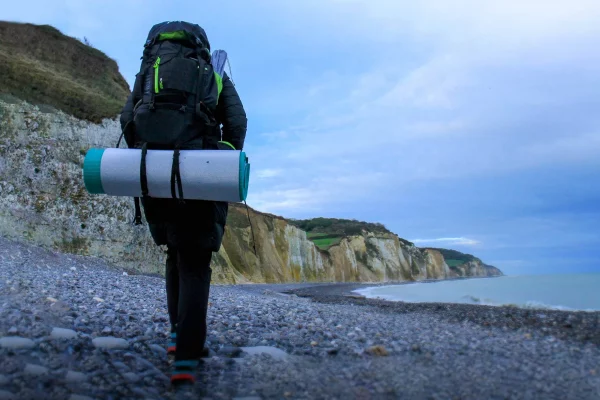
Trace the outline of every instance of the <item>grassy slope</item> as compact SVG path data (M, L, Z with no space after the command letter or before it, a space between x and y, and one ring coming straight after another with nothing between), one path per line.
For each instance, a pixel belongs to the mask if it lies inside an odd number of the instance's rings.
M480 262L485 268L497 270L497 268L486 264L480 259L470 254L463 253L455 250L435 248L431 248L432 250L436 250L440 252L443 256L448 266L452 269L454 269L468 262L473 261Z
M119 114L130 91L126 81L119 72L116 62L100 51L84 44L78 40L65 35L51 26L15 23L0 21L0 93L9 94L34 104L50 106L82 119L97 123L104 118L114 118Z
M455 250L436 248L430 248L430 249L439 251L443 256L448 266L452 268L456 267L471 261L481 261L476 257L470 254L463 253Z
M334 245L339 243L343 237L361 234L363 230L375 233L388 234L393 234L381 224L371 223L361 221L329 218L316 218L304 220L288 220L289 223L307 232L307 237L315 243L320 249L325 250Z
M385 234L394 235L384 225L377 223L371 223L362 221L319 217L317 218L302 220L288 220L289 223L307 232L307 238L313 241L317 247L325 251L332 246L338 244L342 238L355 235L360 235L363 230L378 234Z

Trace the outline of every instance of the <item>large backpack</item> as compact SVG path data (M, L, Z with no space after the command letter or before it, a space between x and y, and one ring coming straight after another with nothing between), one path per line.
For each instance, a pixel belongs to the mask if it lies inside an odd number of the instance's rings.
M167 150L174 150L171 178L172 197L183 201L183 192L179 170L179 149L201 149L205 147L209 137L219 131L215 117L216 108L222 87L222 75L216 72L211 62L210 45L203 29L198 25L180 21L168 21L153 26L148 35L144 48L140 69L136 77L133 90L136 103L134 107L132 124L134 133L131 147L142 148L140 171L142 197L148 200L148 188L145 174L146 166L146 153L148 149ZM141 224L141 212L139 204L139 198L135 198L135 224Z
M149 33L145 44L139 73L137 74L134 86L137 102L134 108L134 123L136 135L136 147L145 146L150 149L170 149L197 148L198 139L213 132L216 122L214 116L222 84L221 77L215 72L211 63L210 46L203 29L198 25L180 21L168 21L153 26Z

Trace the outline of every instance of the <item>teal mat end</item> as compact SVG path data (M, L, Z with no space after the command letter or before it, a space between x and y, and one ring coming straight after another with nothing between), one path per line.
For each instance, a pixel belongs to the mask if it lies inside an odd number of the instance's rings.
M104 149L91 148L87 153L84 160L83 173L84 184L88 192L92 194L105 194L102 184L101 177L101 162L104 151Z
M239 193L240 201L245 201L247 196L249 183L250 165L247 161L246 152L240 152L239 175Z

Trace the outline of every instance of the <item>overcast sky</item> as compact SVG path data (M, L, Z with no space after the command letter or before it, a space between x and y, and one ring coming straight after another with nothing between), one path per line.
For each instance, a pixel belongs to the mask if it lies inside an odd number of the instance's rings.
M446 0L410 2L391 0L350 0L156 1L152 0L56 1L39 0L4 4L1 18L16 21L52 24L66 34L87 39L118 62L122 74L132 84L147 33L153 24L165 20L188 20L204 27L214 50L221 47L230 53L234 81L248 113L249 125L245 149L253 166L248 204L260 210L294 218L322 216L381 222L397 234L422 246L448 247L471 253L511 274L600 271L600 50L600 3L596 0Z

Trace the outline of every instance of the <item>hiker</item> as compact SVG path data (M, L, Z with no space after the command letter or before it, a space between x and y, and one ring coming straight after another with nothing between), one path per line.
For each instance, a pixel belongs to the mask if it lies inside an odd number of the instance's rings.
M225 229L229 203L198 200L185 200L178 174L178 149L242 150L246 134L247 120L244 108L232 81L224 72L216 69L210 51L210 45L205 31L196 24L180 21L169 21L154 25L148 34L140 71L136 76L134 88L123 109L120 122L128 148L142 148L142 163L140 168L143 195L140 199L155 245L166 245L166 286L168 310L171 327L171 338L167 352L175 358L171 381L174 385L194 383L194 369L199 360L208 350L204 348L207 330L206 322L210 283L212 271L210 267L213 252L219 252ZM144 192L145 154L146 149L164 149L175 150L171 182L173 198L162 199L147 197L147 185ZM136 198L136 223L141 224L140 206Z

